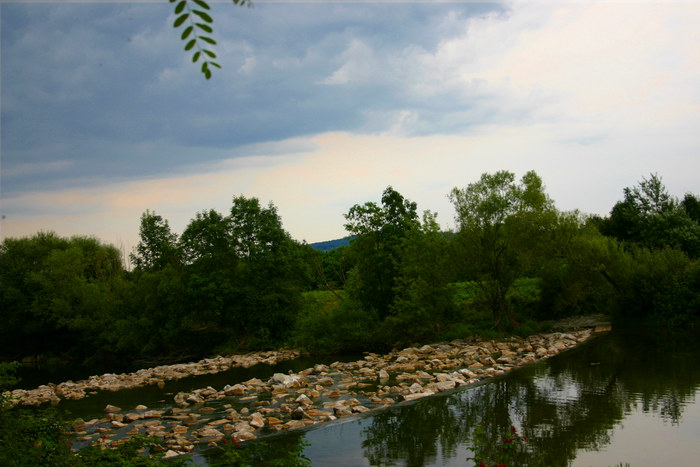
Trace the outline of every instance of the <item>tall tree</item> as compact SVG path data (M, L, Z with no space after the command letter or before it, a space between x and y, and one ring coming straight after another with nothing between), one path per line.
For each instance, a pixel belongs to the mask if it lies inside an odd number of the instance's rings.
M179 251L177 243L177 235L171 232L170 227L167 220L151 211L147 210L142 214L141 218L139 234L140 234L140 240L130 258L137 269L144 270L158 270L163 269L166 265L176 263L179 259Z
M353 271L356 282L352 282L351 293L366 308L375 310L382 320L386 317L394 297L395 278L397 274L397 266L402 241L411 230L420 227L416 203L408 200L390 186L383 193L380 206L372 202L367 202L362 205L354 205L345 216L347 222L345 227L354 237L350 245L356 262Z
M228 219L232 245L240 260L237 270L238 278L236 296L238 312L236 319L230 322L229 327L233 330L237 327L253 339L255 345L264 346L281 340L285 333L289 331L301 305L301 287L307 279L301 269L301 265L298 259L301 254L301 246L295 242L283 228L281 219L274 204L269 203L267 207L262 207L258 198L234 197L230 215Z
M624 188L624 199L615 204L608 219L601 223L601 232L614 237L619 240L645 247L656 249L666 247L679 248L693 258L700 257L700 223L693 219L695 204L693 195L687 195L683 203L671 196L657 174L652 174L649 179L643 179L637 186Z
M441 232L435 215L426 210L421 228L409 230L402 244L394 290L395 297L390 307L390 313L386 320L386 326L393 343L409 344L413 342L426 342L435 337L456 319L456 311L452 292L447 285L455 279L450 251L453 234Z
M533 171L526 173L519 183L515 183L515 174L505 171L500 171L493 174L484 173L478 182L471 183L464 189L453 188L450 198L455 207L465 259L470 276L479 287L485 304L492 311L496 326L500 329L519 326L507 297L507 293L525 264L532 261L531 255L538 247L538 240L547 229L543 228L557 216L551 199L545 193L541 178Z

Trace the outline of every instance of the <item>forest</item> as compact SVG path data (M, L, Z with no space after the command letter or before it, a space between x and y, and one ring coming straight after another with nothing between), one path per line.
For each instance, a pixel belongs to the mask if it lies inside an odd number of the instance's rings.
M315 353L377 351L415 343L540 332L562 317L602 312L615 318L683 326L700 318L700 200L689 192L681 201L671 196L656 173L625 189L607 217L559 211L547 194L542 179L532 170L519 179L509 171L482 174L480 179L447 194L455 209L456 231L441 231L434 213L428 210L419 213L417 205L389 186L381 195L381 203L356 204L345 215L349 244L323 251L290 238L273 203L264 206L258 199L235 195L229 213L212 210L196 213L182 233L172 232L167 219L147 209L140 218L140 240L125 265L120 250L91 237L62 238L51 232L40 232L30 237L5 239L0 248L1 361L38 357L47 362L71 362L94 366L126 361L136 367L256 349L292 347Z

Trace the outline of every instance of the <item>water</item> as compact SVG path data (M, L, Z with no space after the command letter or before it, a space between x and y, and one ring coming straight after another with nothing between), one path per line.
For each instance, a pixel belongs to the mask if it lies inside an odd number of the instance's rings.
M489 445L484 448L494 456L503 445L500 441L515 426L518 434L530 438L522 445L528 452L517 457L507 465L610 466L628 462L631 466L700 465L700 348L696 332L672 333L634 329L615 331L556 357L484 382L478 386L390 408L372 415L308 431L303 436L310 444L304 452L315 466L365 466L374 465L437 466L464 466L471 455L471 434L477 425L483 426ZM281 438L268 440L272 448L289 439Z
M309 444L303 451L315 466L364 466L387 465L423 466L457 466L472 465L465 460L471 456L473 430L479 425L483 428L487 442L483 449L493 460L503 445L502 439L515 427L519 435L528 437L517 457L507 465L612 466L627 462L633 466L680 465L700 465L700 347L697 330L675 333L617 326L614 331L560 355L467 388L370 413L360 418L343 419L302 432L292 432L265 438L267 455L280 455L303 438ZM172 404L172 397L163 394L210 385L217 388L256 376L262 378L284 368L266 367L197 377L168 383L163 392L154 387L100 394L81 401L67 401L60 403L64 408L86 419L109 403L129 407L142 403L154 407ZM202 450L195 457L198 464L205 464L214 458L216 451ZM311 366L311 361L285 363L295 370Z

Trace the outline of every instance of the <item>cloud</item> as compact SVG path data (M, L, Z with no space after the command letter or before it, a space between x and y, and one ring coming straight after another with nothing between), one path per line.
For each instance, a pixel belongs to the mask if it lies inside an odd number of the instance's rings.
M30 234L34 228L55 229L61 234L94 233L112 242L116 232L125 243L133 244L142 211L155 208L180 232L199 209L228 210L232 196L240 193L276 203L287 227L297 239L324 240L344 235L342 215L354 204L378 199L389 184L424 208L438 211L444 227L450 227L453 213L445 195L455 186L465 186L487 170L538 171L560 208L605 214L628 186L657 171L675 195L700 191L697 180L700 115L700 5L691 3L519 2L503 4L442 3L419 4L258 4L250 10L215 3L217 54L224 68L205 81L182 48L167 5L2 5L2 151L3 235Z

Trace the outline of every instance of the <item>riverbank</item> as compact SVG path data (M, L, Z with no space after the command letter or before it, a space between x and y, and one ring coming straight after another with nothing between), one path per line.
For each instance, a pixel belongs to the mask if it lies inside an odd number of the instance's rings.
M270 364L299 357L299 352L286 350L207 359L192 363L162 366L122 375L108 374L82 381L43 386L31 391L17 390L12 392L17 402L31 405L87 397L100 391L114 391L152 384L163 390L163 404L153 408L141 404L131 407L106 406L104 417L87 420L77 419L72 424L75 450L93 443L114 447L135 434L159 437L167 444L169 457L191 452L198 446L214 446L226 439L246 441L280 431L297 429L370 411L456 389L557 354L580 344L598 332L609 331L610 325L598 317L558 323L557 328L563 331L498 341L458 341L407 348L384 355L369 353L358 361L315 365L299 372L277 373L265 381L255 378L244 381L233 381L220 388L206 387L173 394L164 391L165 381L203 374L222 372L236 366L248 367L263 363Z
M167 457L190 453L199 445L213 446L227 439L246 441L280 431L297 429L362 413L456 389L557 354L580 344L595 334L595 328L589 327L569 332L557 332L507 340L470 342L460 341L407 348L384 355L368 354L359 361L314 366L297 373L275 374L266 381L255 379L229 384L219 389L208 387L170 395L171 405L161 410L150 410L144 406L125 409L108 405L105 417L88 421L78 420L73 424L76 448L95 442L109 446L117 445L130 436L141 434L162 438L168 448ZM610 330L597 323L599 331Z

